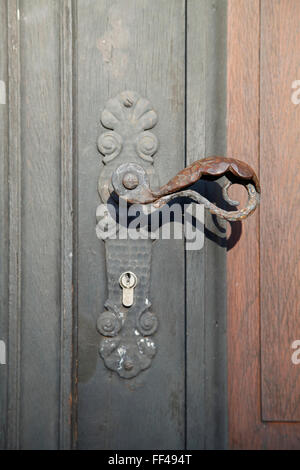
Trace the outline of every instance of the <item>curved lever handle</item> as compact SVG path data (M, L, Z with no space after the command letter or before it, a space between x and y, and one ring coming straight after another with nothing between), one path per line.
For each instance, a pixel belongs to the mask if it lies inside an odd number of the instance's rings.
M243 219L253 213L260 201L260 186L259 181L255 173L251 167L242 161L234 159L214 156L199 160L195 162L181 171L166 184L161 187L157 192L150 189L148 176L143 168L134 163L129 163L119 166L114 172L112 178L112 182L115 192L129 203L146 204L153 203L155 207L160 207L176 197L187 197L192 199L208 208L210 212L230 221L235 221ZM248 201L245 208L235 211L228 211L221 209L194 190L187 189L183 190L202 178L209 177L219 177L226 174L231 177L230 181L223 187L223 197L230 204L234 206L240 205L238 201L234 201L229 198L227 191L232 184L238 183L246 187L248 194Z

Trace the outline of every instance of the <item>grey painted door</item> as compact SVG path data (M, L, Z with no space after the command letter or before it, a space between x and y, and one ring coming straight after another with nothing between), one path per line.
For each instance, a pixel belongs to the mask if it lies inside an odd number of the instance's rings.
M226 394L225 229L207 214L204 249L186 252L184 240L159 240L153 243L150 290L151 300L160 325L155 337L157 352L150 368L130 380L123 379L106 368L98 353L100 338L95 325L107 297L107 282L104 244L95 235L95 213L99 200L97 182L102 165L96 142L101 132L100 115L108 99L127 89L132 89L150 100L159 117L155 130L160 142L154 165L162 184L192 161L213 154L225 154L226 116L226 0L0 0L0 78L1 82L0 111L0 212L1 294L0 339L6 350L6 357L0 365L0 444L2 448L47 449L76 447L86 449L183 449L224 448L227 444ZM214 191L213 198L218 197L218 185L201 187L204 192Z

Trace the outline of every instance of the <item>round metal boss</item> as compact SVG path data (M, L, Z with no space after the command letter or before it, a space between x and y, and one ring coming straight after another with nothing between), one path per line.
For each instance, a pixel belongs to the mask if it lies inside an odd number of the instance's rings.
M122 180L122 182L125 188L130 190L134 189L138 186L139 182L138 176L135 173L127 172L124 176Z
M148 189L149 185L149 181L148 176L145 170L140 166L132 162L120 165L113 173L112 178L112 184L117 194L121 196L125 196L139 191L140 188L146 186Z

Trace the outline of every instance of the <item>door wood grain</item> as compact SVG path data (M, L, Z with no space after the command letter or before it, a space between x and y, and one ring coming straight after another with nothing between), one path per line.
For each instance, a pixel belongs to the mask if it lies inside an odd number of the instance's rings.
M251 217L242 231L239 242L228 252L228 355L229 431L230 447L236 449L300 449L299 398L299 372L291 362L291 344L293 336L299 331L299 294L295 292L295 283L299 277L299 260L297 242L297 207L299 179L298 163L299 145L298 133L299 111L291 102L291 83L297 75L298 52L292 46L298 36L299 3L292 0L282 0L274 2L270 0L253 1L229 0L228 18L228 155L244 159L262 176L262 200L260 212Z
M293 82L300 77L300 48L294 46L300 42L299 20L300 16L300 3L292 0L285 0L280 2L262 1L261 16L261 125L260 168L261 182L265 196L262 200L261 209L261 256L260 261L261 283L261 326L262 362L262 419L268 421L300 421L300 366L292 362L292 345L295 340L300 340L300 297L299 293L300 261L299 209L300 205L300 141L299 137L300 105L292 102Z

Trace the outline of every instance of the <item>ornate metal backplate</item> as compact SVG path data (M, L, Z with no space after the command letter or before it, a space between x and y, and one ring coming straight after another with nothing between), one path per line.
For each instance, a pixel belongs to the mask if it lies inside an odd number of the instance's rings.
M100 354L108 368L118 373L121 377L129 379L135 376L141 371L149 367L156 352L156 347L152 336L156 331L158 324L157 316L150 310L149 292L152 240L108 239L105 241L108 284L108 298L105 304L106 311L100 314L97 323L97 328L102 337L100 348ZM148 175L152 189L158 186L158 179L153 166L153 157L158 148L158 141L156 137L149 129L153 128L157 122L157 115L149 101L134 92L126 91L109 100L101 116L102 125L109 130L101 134L98 140L98 148L103 157L104 165L100 174L98 188L101 200L107 207L99 206L97 210L97 226L96 230L98 237L102 238L103 230L109 227L112 216L107 204L115 204L113 196L113 189L111 181L114 170L122 164L131 162L141 164ZM122 302L122 288L120 284L120 276L125 272L133 272L138 280L134 289L133 306L125 307Z

